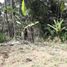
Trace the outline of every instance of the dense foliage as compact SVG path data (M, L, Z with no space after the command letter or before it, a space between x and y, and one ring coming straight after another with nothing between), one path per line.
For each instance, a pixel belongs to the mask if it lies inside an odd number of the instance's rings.
M16 0L8 0L10 1L5 0L5 2L2 7L0 13L0 17L1 16L3 15L1 13L4 12L3 19L4 17L3 21L2 26L3 24L2 28L3 32L7 31L7 33L10 37L14 38L12 37L16 37L18 31L19 32L21 33L24 28L31 23L33 23L37 21L39 21L40 31L40 35L43 37L50 36L55 37L57 33L57 35L60 35L60 36L58 36L64 40L66 40L67 38L67 25L66 20L67 10L65 6L65 2L62 0L18 0L20 1ZM7 29L5 29L5 25L7 25ZM63 19L64 21L61 20ZM60 37L61 35L62 37ZM60 31L60 34L59 33Z

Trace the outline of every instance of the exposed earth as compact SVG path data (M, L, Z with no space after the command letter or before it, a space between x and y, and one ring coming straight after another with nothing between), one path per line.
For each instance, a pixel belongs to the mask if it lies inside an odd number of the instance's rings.
M17 41L13 43L10 42L6 43L1 43L0 46L0 67L67 67L67 44L63 44L59 43L60 44L56 43L52 42L53 43L43 42L36 42L35 44L28 42L26 42L22 41L24 42Z

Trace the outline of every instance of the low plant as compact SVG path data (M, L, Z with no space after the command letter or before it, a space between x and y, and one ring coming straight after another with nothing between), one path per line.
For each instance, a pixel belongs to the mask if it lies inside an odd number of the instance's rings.
M67 40L67 37L66 28L67 27L63 26L63 19L61 20L54 20L54 24L52 25L48 24L48 29L50 34L51 32L51 36L55 37L56 36L62 40L62 41ZM63 31L64 31L64 32L63 33Z
M66 41L67 39L67 32L61 34L61 39L62 41Z
M2 33L0 33L0 43L4 42L6 39L5 35Z
M57 35L58 35L65 29L67 28L63 26L62 27L63 21L63 20L58 21L59 20L55 21L57 20L54 20L54 24L52 25L48 24L48 26L54 30Z

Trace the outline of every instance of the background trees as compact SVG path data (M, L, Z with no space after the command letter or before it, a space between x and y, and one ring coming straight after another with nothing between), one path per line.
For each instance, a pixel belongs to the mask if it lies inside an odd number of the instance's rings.
M53 23L54 18L57 22L58 19L58 21L62 19L60 18L64 19L64 21L62 25L64 28L64 26L67 27L66 23L67 25L66 21L67 9L65 5L66 1L60 0L24 0L26 8L27 8L26 11L27 11L27 15L25 16L23 16L23 14L21 10L22 3L21 5L22 1L23 0L5 0L5 4L4 2L3 7L2 9L1 7L2 11L0 9L0 15L3 11L4 15L3 13L3 19L4 17L3 21L5 21L3 25L5 25L3 26L2 27L5 32L5 28L7 28L6 30L8 31L8 35L13 38L14 36L14 39L19 32L21 33L21 30L25 28L24 27L31 23L34 23L35 21L39 21L39 24L42 37L43 36L47 36L51 34L49 31L49 30L53 32L52 33L55 33L55 31L51 28L48 27L48 24L53 25L54 21ZM67 30L63 31L66 32L66 31ZM54 34L51 35L53 36ZM6 27L5 26L6 25Z

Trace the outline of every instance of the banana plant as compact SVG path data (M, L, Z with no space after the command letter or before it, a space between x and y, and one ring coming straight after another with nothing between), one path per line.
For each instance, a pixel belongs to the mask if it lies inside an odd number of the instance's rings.
M57 34L61 33L65 28L66 30L66 27L62 27L63 21L64 20L57 21L59 20L54 20L54 24L52 25L48 24L48 26L54 30L55 30L56 34Z
M62 1L60 2L60 6L61 18L64 11L65 7L64 1Z

